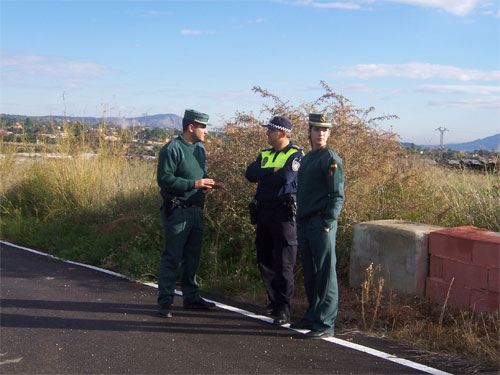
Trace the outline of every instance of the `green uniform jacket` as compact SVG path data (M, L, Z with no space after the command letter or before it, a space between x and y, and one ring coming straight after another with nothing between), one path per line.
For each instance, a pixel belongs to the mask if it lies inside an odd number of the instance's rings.
M163 193L167 192L178 197L182 201L197 205L204 205L205 195L203 191L195 188L196 180L207 177L206 160L206 150L202 143L198 142L194 144L188 142L181 136L177 136L160 149L157 173L157 181Z
M318 214L322 215L323 223L325 228L332 228L334 222L338 219L344 200L344 183L342 159L332 150L327 147L321 149L309 152L302 160L298 175L297 206L297 220L305 219L313 215Z

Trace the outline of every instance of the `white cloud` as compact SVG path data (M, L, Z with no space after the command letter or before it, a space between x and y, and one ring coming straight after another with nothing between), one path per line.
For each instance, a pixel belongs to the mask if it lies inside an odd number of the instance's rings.
M339 9L354 10L361 9L361 5L348 1L350 2L326 2L326 3L311 1L309 5L312 7L319 8L330 8Z
M468 15L473 12L480 3L480 0L344 0L333 1L309 0L292 1L282 0L278 0L279 2L292 5L316 7L317 8L329 8L355 10L363 10L368 9L368 6L390 2L415 6L441 9L449 13L460 16Z
M415 62L404 64L360 64L352 66L340 66L338 71L332 74L333 77L347 77L364 79L369 78L392 77L401 78L424 79L438 78L441 79L450 79L464 81L478 80L481 81L496 81L500 80L500 70L483 71L474 69L468 69L452 66Z
M199 30L185 29L184 29L180 31L181 36L182 35L190 35L190 36L206 34L210 35L216 33L213 31L206 30L208 31Z
M93 78L115 73L116 71L105 65L87 61L73 61L62 57L31 54L18 54L5 51L1 51L1 67L2 81L9 84L19 84L28 79L33 78L42 79L59 80L61 84L70 87L74 87L86 79Z
M182 35L200 35L202 33L201 30L192 30L184 29L180 31L181 36Z
M462 93L471 94L490 95L497 92L500 92L500 86L471 85L422 85L417 88L417 91L436 94L447 94Z
M147 10L149 11L145 11L144 14L146 16L159 16L163 14L163 12L162 11L154 10Z
M258 18L253 20L248 20L249 25L250 24L263 23L264 21L264 19L262 18Z
M385 0L387 1L424 7L429 7L442 9L452 14L461 16L469 14L474 10L479 3L479 0Z
M352 9L356 10L361 9L361 5L358 4L360 0L356 4L356 0L352 1L343 1L327 2L307 0L294 1L280 0L276 0L278 2L290 5L302 6L306 6L318 8L323 8L346 9Z
M455 100L444 100L430 101L428 105L435 106L453 108L473 108L492 109L496 109L500 108L500 96L486 96L488 97L473 98L469 99Z

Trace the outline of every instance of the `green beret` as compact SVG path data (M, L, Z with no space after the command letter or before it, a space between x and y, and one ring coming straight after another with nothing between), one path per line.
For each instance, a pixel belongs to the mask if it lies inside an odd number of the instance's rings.
M310 115L309 113L309 125L314 126L331 128L332 126L332 116L329 114L315 114L311 113Z
M209 125L208 122L209 117L207 114L191 109L186 109L184 114L184 118L185 120L193 123L197 123L205 125Z

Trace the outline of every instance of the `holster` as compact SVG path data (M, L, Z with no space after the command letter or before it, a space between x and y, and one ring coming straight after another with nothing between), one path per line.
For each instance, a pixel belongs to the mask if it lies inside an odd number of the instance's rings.
M250 216L251 225L252 224L257 224L258 212L258 201L254 199L248 205Z
M179 207L181 203L179 199L175 196L163 191L161 191L161 195L163 199L163 203L164 211L166 218L170 217L173 213L175 209Z
M291 221L295 220L297 208L296 197L294 194L290 194L285 197L287 197L285 201L286 204L289 212L289 217Z

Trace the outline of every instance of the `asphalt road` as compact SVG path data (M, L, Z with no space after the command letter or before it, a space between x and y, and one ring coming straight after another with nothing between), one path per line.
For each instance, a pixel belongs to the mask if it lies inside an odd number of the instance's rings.
M301 333L219 308L206 312L188 311L182 309L180 296L175 298L173 319L154 318L156 295L155 288L94 270L42 256L2 244L0 253L1 277L1 310L0 373L5 374L21 373L26 374L159 374L336 374L410 374L429 373L324 340L306 340ZM446 364L435 364L447 370ZM356 342L352 337L345 342Z

